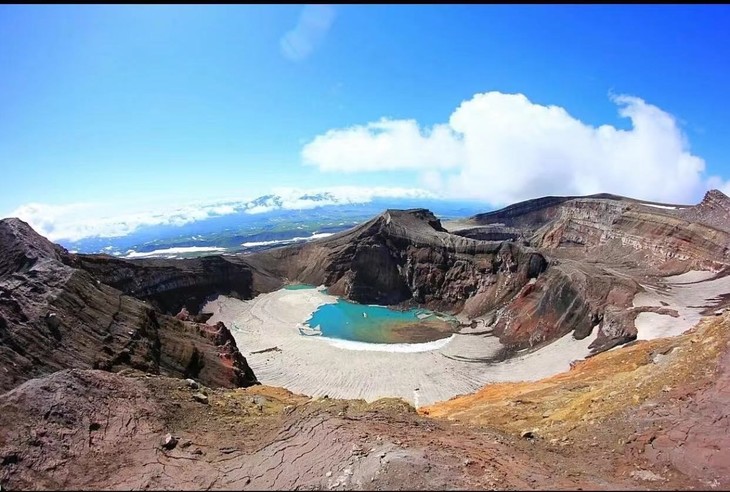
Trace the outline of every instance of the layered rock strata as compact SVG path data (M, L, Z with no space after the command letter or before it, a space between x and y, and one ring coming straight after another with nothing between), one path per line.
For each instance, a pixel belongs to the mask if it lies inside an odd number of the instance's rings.
M221 324L214 326L179 319L159 313L149 304L129 296L99 280L86 271L71 267L62 261L68 253L34 232L28 225L16 218L0 221L0 312L0 390L8 390L29 379L67 368L96 368L114 371L129 367L155 374L198 378L210 385L231 387L255 384L256 378L226 327Z

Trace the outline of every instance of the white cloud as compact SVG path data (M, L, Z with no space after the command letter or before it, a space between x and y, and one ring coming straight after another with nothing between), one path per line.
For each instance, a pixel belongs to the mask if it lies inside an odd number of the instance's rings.
M233 200L190 203L181 206L169 205L165 207L137 204L136 211L117 205L86 203L59 205L32 203L20 206L7 216L20 218L27 222L38 232L53 241L63 240L74 241L90 237L114 237L125 236L143 227L167 225L178 226L212 217L245 212L250 214L263 213L279 209L292 210L310 209L321 206L340 204L367 203L376 198L436 198L435 194L424 190L392 187L378 187L368 188L351 186L315 189L275 188L273 196L261 197L254 200Z
M672 115L636 97L612 96L621 116L631 120L633 126L627 131L609 125L591 126L573 117L562 107L534 104L523 95L489 92L476 95L458 106L447 122L425 130L412 120L386 120L355 127L331 130L315 138L301 149L303 161L324 171L356 172L394 170L413 170L419 172L422 185L450 197L480 199L497 206L544 195L587 194L609 192L642 199L671 202L694 203L708 187L704 160L690 153L687 140Z
M216 203L201 205L188 205L181 207L171 207L153 212L141 211L136 212L120 210L121 207L91 203L55 205L50 204L30 203L19 207L10 213L8 217L17 217L27 222L38 232L52 241L63 239L73 241L88 237L115 237L128 235L141 227L157 225L182 225L214 216L223 215L236 212L232 206Z
M391 120L383 118L378 122L337 130L331 130L317 137L303 148L302 154L305 164L314 164L324 171L338 171L351 172L408 169L453 168L463 160L463 148L459 141L455 139L453 133L448 125L436 125L430 131L423 133L415 120Z
M297 25L291 30L284 34L280 40L280 48L283 55L287 58L294 61L299 61L304 59L311 55L315 48L322 43L334 20L335 16L335 11L333 7L329 5L306 5L301 12Z

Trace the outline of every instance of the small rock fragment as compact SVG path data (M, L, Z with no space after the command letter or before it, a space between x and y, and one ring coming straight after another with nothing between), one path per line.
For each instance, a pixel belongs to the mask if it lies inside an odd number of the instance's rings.
M192 443L190 440L186 440L180 444L181 449L182 448L186 448L192 445Z
M329 471L325 474L327 478L328 476L328 478L332 476L332 472L330 471Z
M664 480L664 478L648 470L639 470L630 472L630 476L637 480L652 481L660 481Z
M199 387L198 383L194 380L190 378L186 379L186 382L189 387L193 389L198 389Z
M178 443L178 439L173 436L171 435L173 434L168 433L163 439L161 445L162 448L170 450L174 448L177 444Z
M199 392L192 395L194 400L204 404L208 404L208 397L204 394Z
M536 435L534 430L526 430L521 433L521 437L525 439L533 439L537 436Z

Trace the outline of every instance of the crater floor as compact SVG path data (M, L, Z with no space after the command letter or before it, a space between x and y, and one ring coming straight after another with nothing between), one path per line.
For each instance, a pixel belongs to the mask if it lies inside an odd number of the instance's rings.
M421 344L370 344L300 335L299 328L321 304L336 302L337 298L315 289L301 290L282 289L247 301L221 296L204 307L203 312L214 313L208 323L222 321L230 328L238 344L261 383L312 396L329 396L334 398L375 400L384 397L400 397L418 407L477 390L486 383L531 380L546 377L569 369L571 361L586 357L593 335L578 341L569 334L545 348L502 362L489 362L489 357L497 357L502 347L497 337L478 332L472 334L464 332L454 334L449 338Z
M206 305L202 311L213 314L209 322L222 321L230 327L238 345L262 383L315 397L327 395L334 398L375 400L384 397L400 397L417 407L431 404L476 391L487 383L533 381L567 371L572 361L585 358L589 353L588 347L595 338L595 332L582 340L576 340L569 334L538 350L498 362L501 345L498 338L481 330L464 329L448 338L421 344L368 344L300 334L299 329L320 305L337 302L338 298L327 294L321 289L284 289L261 295L247 302L222 295ZM717 278L706 272L691 272L680 276L666 278L662 289L649 288L635 297L634 305L662 305L660 301L681 314L678 318L652 313L641 313L636 320L639 340L680 334L694 325L700 318L700 312L717 302L721 295L730 292L730 276Z

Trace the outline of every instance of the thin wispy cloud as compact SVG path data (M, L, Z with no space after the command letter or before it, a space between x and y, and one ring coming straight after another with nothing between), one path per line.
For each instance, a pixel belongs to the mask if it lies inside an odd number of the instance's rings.
M354 173L409 170L417 173L423 186L451 197L481 199L496 206L545 195L577 195L610 192L642 199L690 204L711 186L727 190L730 184L717 177L705 176L705 160L691 153L687 138L674 116L636 97L610 94L610 99L617 105L619 115L631 120L631 129L623 130L608 124L595 127L578 120L561 107L534 104L524 94L480 93L461 104L451 115L448 122L425 128L413 120L382 120L368 124L330 130L316 137L302 148L302 161L323 171Z
M285 33L280 40L280 49L283 56L292 61L300 61L309 57L314 51L324 40L334 21L336 13L334 8L329 5L306 5L303 8L296 26L291 30Z

